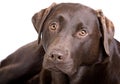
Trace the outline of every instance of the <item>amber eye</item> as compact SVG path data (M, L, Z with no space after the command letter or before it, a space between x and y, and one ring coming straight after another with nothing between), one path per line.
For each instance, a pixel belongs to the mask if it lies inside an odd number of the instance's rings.
M49 27L50 30L54 31L58 28L58 24L55 22L54 22L50 24Z
M77 32L76 36L79 38L86 36L88 34L86 30L82 29L78 32Z

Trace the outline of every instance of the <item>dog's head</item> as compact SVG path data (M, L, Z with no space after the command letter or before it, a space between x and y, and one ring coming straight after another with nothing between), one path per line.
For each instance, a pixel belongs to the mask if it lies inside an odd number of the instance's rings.
M108 57L110 57L110 51L109 47L112 39L113 39L113 35L114 31L113 25L111 21L107 19L106 18L102 13L101 11L96 11L86 6L80 4L70 3L63 3L61 4L53 4L49 7L45 9L42 10L34 15L32 19L34 25L36 29L39 34L39 43L42 39L43 46L46 53L44 57L43 63L43 67L47 69L58 71L62 71L64 73L69 74L67 75L74 74L80 66L89 66L99 62L101 62ZM104 56L99 53L103 53L102 54L105 52L107 56L105 57L101 57Z

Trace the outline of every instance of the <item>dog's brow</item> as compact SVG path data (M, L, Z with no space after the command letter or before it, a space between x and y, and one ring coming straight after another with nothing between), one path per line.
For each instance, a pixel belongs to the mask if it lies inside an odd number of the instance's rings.
M78 30L82 29L87 27L81 22L77 24L76 27L76 31L80 31Z
M61 15L61 14L57 16L57 18L59 21L60 22L66 21L65 20L65 19L64 15Z

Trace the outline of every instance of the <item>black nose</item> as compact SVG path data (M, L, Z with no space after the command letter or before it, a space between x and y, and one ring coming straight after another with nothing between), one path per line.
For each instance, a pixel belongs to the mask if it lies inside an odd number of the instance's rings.
M48 59L54 62L60 62L64 61L66 57L66 53L59 50L56 51L55 49L55 51L51 52L49 56L48 55Z

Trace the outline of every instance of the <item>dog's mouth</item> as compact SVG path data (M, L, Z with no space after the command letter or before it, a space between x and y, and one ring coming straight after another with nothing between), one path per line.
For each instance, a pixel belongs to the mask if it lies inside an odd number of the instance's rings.
M64 65L65 64L61 64L50 62L49 60L47 61L43 61L43 68L48 69L48 70L57 72L61 71L61 69ZM62 66L61 67L61 65L62 65Z
M60 72L67 74L71 74L75 72L73 65L73 61L71 60L60 63L55 63L45 59L45 57L43 63L43 68L51 71Z
M48 70L58 72L62 72L58 67L55 66L47 68Z

